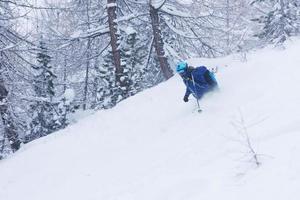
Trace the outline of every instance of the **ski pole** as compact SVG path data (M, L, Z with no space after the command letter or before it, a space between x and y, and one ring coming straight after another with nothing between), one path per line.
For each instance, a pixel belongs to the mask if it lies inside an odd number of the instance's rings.
M197 97L196 99L198 107L198 112L201 112L202 111L199 104L199 99Z

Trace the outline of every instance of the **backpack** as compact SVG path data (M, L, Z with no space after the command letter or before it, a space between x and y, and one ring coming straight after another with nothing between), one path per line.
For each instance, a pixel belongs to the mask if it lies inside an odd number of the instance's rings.
M217 83L214 73L208 70L207 70L204 75L204 77L206 81L209 85L216 85Z

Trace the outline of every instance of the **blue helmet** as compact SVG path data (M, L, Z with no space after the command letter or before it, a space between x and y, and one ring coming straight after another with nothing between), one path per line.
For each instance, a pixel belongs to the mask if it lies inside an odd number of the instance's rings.
M180 73L184 72L187 68L188 66L187 62L183 61L182 61L178 63L176 69L177 72Z

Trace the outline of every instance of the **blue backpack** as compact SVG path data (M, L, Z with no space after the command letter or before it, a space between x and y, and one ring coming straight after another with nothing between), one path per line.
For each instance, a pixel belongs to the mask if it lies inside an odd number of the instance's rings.
M204 77L207 83L210 85L214 86L218 85L217 82L216 78L215 77L214 73L209 70L207 70L204 75Z

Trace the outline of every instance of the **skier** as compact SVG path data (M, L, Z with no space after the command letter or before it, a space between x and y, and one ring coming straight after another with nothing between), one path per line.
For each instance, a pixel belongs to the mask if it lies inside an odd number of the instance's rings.
M214 74L208 70L205 66L201 66L196 68L190 66L189 67L187 62L183 61L178 63L176 70L179 73L183 80L185 85L186 85L186 91L183 99L185 103L189 101L189 95L192 94L196 99L199 107L199 105L198 101L202 98L202 97L205 93L209 92L216 88L217 88L218 85L216 80Z

